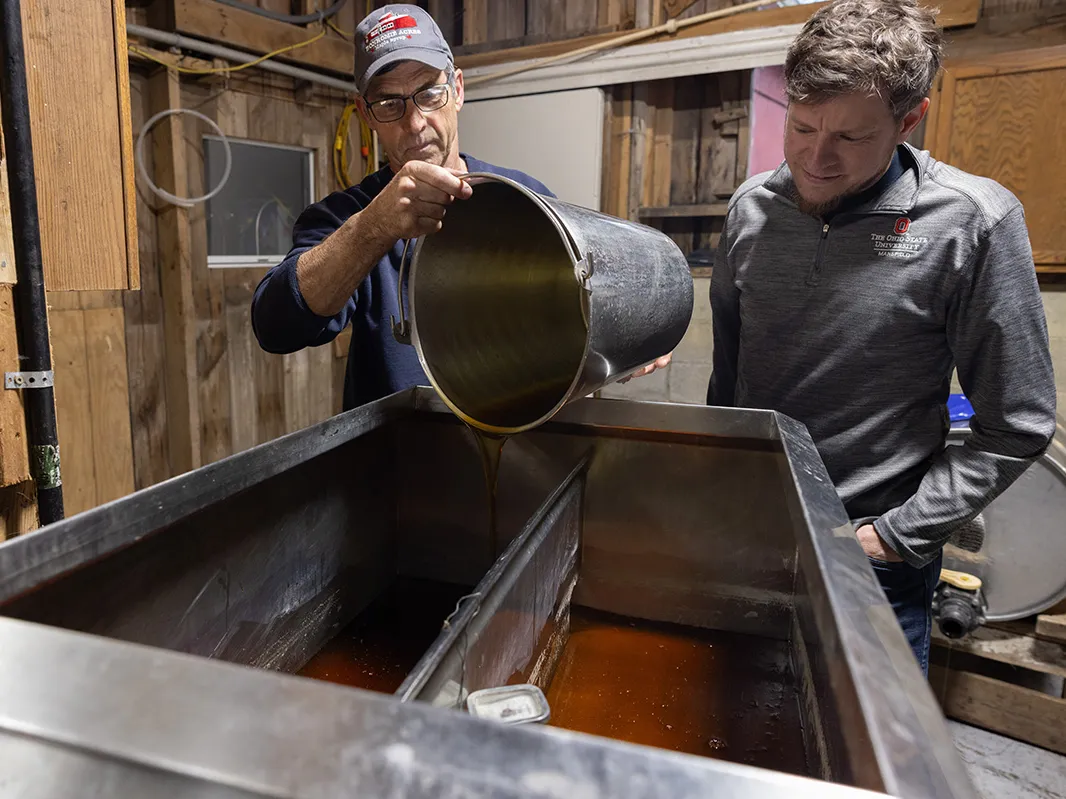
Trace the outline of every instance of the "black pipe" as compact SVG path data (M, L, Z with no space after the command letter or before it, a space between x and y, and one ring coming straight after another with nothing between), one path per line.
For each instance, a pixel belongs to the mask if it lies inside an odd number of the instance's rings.
M31 133L29 105L20 0L3 0L0 21L0 89L17 281L13 288L20 353L20 371L45 372L52 370ZM23 389L31 465L36 487L39 521L42 527L63 518L64 512L53 387Z

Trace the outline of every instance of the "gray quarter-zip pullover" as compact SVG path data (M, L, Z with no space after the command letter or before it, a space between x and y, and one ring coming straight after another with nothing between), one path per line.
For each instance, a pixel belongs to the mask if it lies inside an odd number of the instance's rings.
M881 195L823 221L802 213L793 202L794 186L787 165L747 180L731 199L712 278L713 367L708 404L773 409L806 424L851 519L873 519L878 533L912 566L929 563L959 524L975 516L1044 452L1054 432L1056 395L1045 318L1021 203L993 180L970 175L905 145L898 148L904 171ZM953 367L975 411L966 445L945 447L948 422L945 406Z

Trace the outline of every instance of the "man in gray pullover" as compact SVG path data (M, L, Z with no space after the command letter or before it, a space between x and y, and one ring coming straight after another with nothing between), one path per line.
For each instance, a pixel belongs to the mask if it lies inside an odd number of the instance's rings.
M770 408L806 424L852 520L858 537L923 669L927 669L931 629L930 604L940 571L943 545L958 526L975 516L1044 452L1054 432L1056 396L1045 321L1022 205L1007 189L989 179L966 174L904 144L927 112L929 90L941 64L942 39L931 12L911 0L836 0L815 13L789 49L785 69L789 105L785 133L785 162L776 171L751 178L737 190L730 202L712 279L713 369L708 396L710 405ZM966 445L946 447L946 404L953 367L975 410Z

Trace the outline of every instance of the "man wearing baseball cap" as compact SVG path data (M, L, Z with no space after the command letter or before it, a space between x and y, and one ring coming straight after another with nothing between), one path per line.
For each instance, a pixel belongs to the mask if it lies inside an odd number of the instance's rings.
M295 224L292 249L282 263L270 270L257 287L251 308L253 328L262 349L279 355L329 343L351 322L353 328L344 387L343 408L347 410L416 385L430 385L413 348L394 341L390 317L400 318L396 288L404 241L439 231L448 205L471 197L472 187L461 178L470 171L502 174L544 195L553 196L541 183L522 173L482 162L459 151L457 117L464 100L462 72L454 67L451 50L432 17L418 6L399 4L379 8L360 22L355 35L355 75L358 111L375 132L389 163L356 186L334 193L305 209Z

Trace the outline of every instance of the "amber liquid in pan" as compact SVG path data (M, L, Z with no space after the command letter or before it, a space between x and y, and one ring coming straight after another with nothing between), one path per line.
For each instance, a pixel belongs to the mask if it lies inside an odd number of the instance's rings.
M803 774L807 773L800 723L798 700L791 674L786 643L758 637L648 622L575 607L571 608L570 635L547 693L552 725L623 741Z
M304 676L385 693L394 693L441 632L443 622L454 610L459 599L471 590L466 587L438 581L398 578L391 586L331 640L297 674Z

